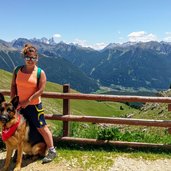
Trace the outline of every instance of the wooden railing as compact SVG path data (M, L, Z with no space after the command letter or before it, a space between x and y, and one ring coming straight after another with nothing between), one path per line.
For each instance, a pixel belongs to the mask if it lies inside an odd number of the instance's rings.
M168 105L168 110L170 110L171 108L171 97L159 97L137 96L127 96L111 95L89 94L74 93L70 93L70 88L68 84L64 84L66 85L63 85L63 93L51 92L44 92L42 96L42 97L46 98L50 98L63 99L63 114L59 115L55 114L47 114L45 115L46 119L53 120L58 120L63 121L63 137L57 138L59 137L54 137L54 141L56 142L61 141L66 141L84 144L108 144L117 146L138 147L157 147L171 149L171 145L149 143L135 142L115 141L101 140L82 138L78 138L70 137L70 130L69 123L70 121L79 122L103 123L110 124L123 124L127 125L146 126L163 127L170 128L171 126L171 120L153 120L141 119L123 118L103 117L85 116L71 115L70 112L70 102L72 99L79 100L94 100L103 101L124 102L141 102L162 103L167 103ZM2 90L1 88L0 92L7 96L11 95L9 90Z

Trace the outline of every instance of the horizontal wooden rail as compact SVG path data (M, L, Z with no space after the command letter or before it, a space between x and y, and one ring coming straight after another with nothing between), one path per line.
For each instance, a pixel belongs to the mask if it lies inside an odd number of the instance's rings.
M66 93L48 92L44 92L42 96L42 97L47 98L67 99L87 100L107 101L122 102L146 102L163 103L171 103L171 97L158 97L140 96L129 96L111 95L106 95L94 94L90 94L72 93ZM4 94L5 95L10 95L10 91L8 90L4 90L0 89L0 92Z
M132 148L130 147L136 148L134 147L141 148L156 148L171 149L171 145L167 144L148 143L136 142L119 141L107 140L103 140L83 138L67 137L56 137L54 136L53 138L55 143L62 142L82 144L100 145L113 145L117 147L128 147ZM1 137L1 133L0 131L0 135Z
M66 137L57 138L59 137L53 137L55 141L55 142L59 142L59 141L63 142L67 142L83 144L101 145L113 145L119 147L136 147L145 148L143 147L150 148L158 148L171 149L171 145L165 144L148 143L136 142L117 141L107 140L102 140L92 139L82 138Z
M46 119L53 120L69 121L84 122L100 123L115 124L119 124L134 125L147 126L164 127L171 127L171 120L154 120L138 119L122 118L104 117L86 116L67 115L55 115L47 114L45 115Z

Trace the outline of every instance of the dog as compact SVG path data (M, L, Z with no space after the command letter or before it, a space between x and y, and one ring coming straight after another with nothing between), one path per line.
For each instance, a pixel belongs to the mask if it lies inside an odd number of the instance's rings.
M14 171L18 171L21 170L22 160L23 156L23 152L26 154L33 156L39 156L44 157L47 151L47 147L45 142L43 138L39 132L38 132L37 128L32 125L31 127L29 123L28 123L22 115L17 112L17 107L19 103L19 97L15 96L10 102L6 102L4 96L0 92L0 125L2 128L2 139L5 144L7 152L4 166L1 171L6 171L9 169L10 165L11 157L13 153L14 150L16 150L16 164L14 170Z

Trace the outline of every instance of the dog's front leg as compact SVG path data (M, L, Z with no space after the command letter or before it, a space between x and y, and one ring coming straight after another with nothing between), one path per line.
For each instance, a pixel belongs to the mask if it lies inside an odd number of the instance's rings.
M14 169L14 171L20 171L21 169L22 160L23 150L23 143L22 142L18 144L17 151L17 161L16 165Z
M8 145L6 145L7 153L6 152L6 157L5 164L2 170L3 171L7 171L9 168L11 158L13 151L13 149Z

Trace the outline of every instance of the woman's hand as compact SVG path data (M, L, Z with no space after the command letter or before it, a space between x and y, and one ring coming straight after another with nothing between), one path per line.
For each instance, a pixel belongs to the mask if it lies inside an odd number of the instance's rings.
M21 108L25 108L30 104L30 100L26 100L21 102L20 101L19 106Z

